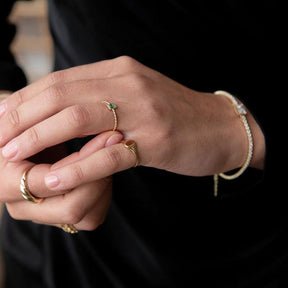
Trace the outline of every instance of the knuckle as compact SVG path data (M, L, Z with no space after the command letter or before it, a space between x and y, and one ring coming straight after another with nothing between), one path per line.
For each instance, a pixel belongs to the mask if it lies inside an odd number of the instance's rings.
M15 92L13 96L15 101L16 105L21 105L23 103L24 99L23 93L22 90L23 89L19 90L16 92Z
M64 81L64 73L61 69L60 71L56 71L51 73L47 76L47 82L48 86L54 86L56 84L60 83Z
M8 119L9 123L13 126L11 127L15 127L19 126L20 120L19 113L16 109L14 110L10 112L9 111L8 117Z
M126 71L132 71L138 66L138 62L133 58L129 56L123 55L125 56L121 56L115 59L116 64L119 68L120 69Z
M150 118L146 118L149 119L153 119L154 122L158 124L159 124L159 121L165 122L163 120L165 116L165 109L160 101L154 97L146 97L144 101L141 103L143 107L148 115L146 116Z
M84 216L84 213L77 203L70 203L64 206L62 210L61 220L63 223L72 224L76 224L80 222Z
M129 87L129 88L133 89L133 92L137 95L141 93L141 95L143 95L143 91L144 93L145 91L146 95L149 95L151 90L152 90L152 82L147 76L142 73L137 71L134 71L126 75L126 77L125 81Z
M90 117L88 109L86 107L79 105L75 105L68 108L68 122L74 129L79 130L82 132L81 130L85 127L88 122L89 124Z
M122 155L119 150L115 149L109 149L109 151L105 150L102 151L104 152L102 164L105 167L110 167L111 170L116 171L117 171L119 167L122 162Z
M41 140L40 135L38 130L35 126L33 127L32 127L26 131L29 141L32 142L32 145L36 145L39 146Z
M67 92L67 90L66 85L52 85L54 86L50 86L47 90L47 93L45 93L45 99L48 103L49 104L53 104L58 105L63 97Z
M81 184L84 178L84 174L82 169L80 165L76 164L75 164L71 166L71 175L73 183L75 183L79 185L80 182Z
M130 82L133 87L142 87L145 82L145 79L144 78L140 73L136 72L132 72L127 75L127 76L129 79L129 84Z

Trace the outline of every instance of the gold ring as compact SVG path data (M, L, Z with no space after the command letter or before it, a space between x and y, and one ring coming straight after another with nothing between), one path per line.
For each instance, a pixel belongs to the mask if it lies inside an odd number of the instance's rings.
M32 169L31 168L27 170L26 170L23 174L21 178L20 188L21 194L22 192L22 197L26 200L33 203L39 203L44 199L42 198L38 198L33 195L29 189L27 181L28 172Z
M132 152L135 157L135 163L134 167L138 166L139 162L139 157L138 155L136 142L133 140L124 140L120 142L123 143L125 148L126 148Z
M61 224L61 226L62 230L66 232L67 233L73 234L78 233L78 231L74 225L72 224Z
M103 105L104 103L110 112L111 111L113 114L114 122L114 126L112 130L113 131L115 131L117 128L118 124L118 120L117 115L115 110L118 108L116 104L111 103L107 101L102 101Z

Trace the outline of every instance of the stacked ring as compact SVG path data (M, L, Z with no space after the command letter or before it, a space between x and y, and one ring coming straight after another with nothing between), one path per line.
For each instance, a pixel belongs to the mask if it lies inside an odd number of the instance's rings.
M44 199L42 198L38 198L33 195L29 189L27 181L27 176L31 168L27 170L26 170L23 174L21 178L20 189L23 198L28 201L36 204L41 202Z
M29 189L27 181L27 177L29 172L31 169L31 168L24 172L21 178L20 189L23 198L29 202L37 204L44 200L42 199L44 198L38 198L33 195ZM73 234L78 233L78 231L74 225L72 224L61 224L61 227L63 231Z

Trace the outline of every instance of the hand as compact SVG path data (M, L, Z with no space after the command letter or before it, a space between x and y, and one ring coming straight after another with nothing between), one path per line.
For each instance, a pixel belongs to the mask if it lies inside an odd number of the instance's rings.
M73 224L79 230L92 230L98 227L104 220L111 200L112 182L111 177L81 185L69 191L52 191L47 188L44 182L45 175L52 169L52 165L48 164L42 164L36 165L28 161L8 162L0 156L0 181L1 185L0 194L0 201L5 202L10 215L15 219L24 220L29 220L43 224L59 226L66 223ZM89 145L85 146L77 153L75 153L57 163L57 166L66 165L74 161L78 161L82 158L101 149L105 149L105 146L114 144L122 140L122 135L117 132L107 132L96 137ZM43 198L43 201L38 204L31 203L23 199L19 188L21 175L27 170L31 168L28 174L28 184L31 191L35 197Z
M150 166L182 174L197 176L210 175L240 167L245 160L247 149L246 136L241 122L235 114L230 102L227 98L208 93L202 93L189 89L128 57L120 57L115 59L78 67L54 73L14 94L2 104L2 117L0 121L1 135L0 145L7 145L3 149L3 156L11 161L18 161L26 158L45 148L73 138L96 134L113 128L114 122L112 114L101 101L107 100L118 105L117 113L119 121L118 129L123 133L124 137L134 139L138 146L141 165ZM117 144L74 163L53 171L46 179L50 188L62 190L73 188L80 183L86 183L111 175L116 172L131 167L136 162L132 154L121 144ZM260 132L255 134L264 144L262 132L252 116L253 130Z

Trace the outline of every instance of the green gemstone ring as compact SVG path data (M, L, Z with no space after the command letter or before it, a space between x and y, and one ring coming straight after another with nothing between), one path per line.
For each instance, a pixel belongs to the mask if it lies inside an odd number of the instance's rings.
M109 101L102 101L103 105L104 103L110 112L111 111L113 114L114 122L114 126L112 130L113 131L115 131L117 128L118 124L118 120L117 115L115 110L118 108L116 104L108 102Z

